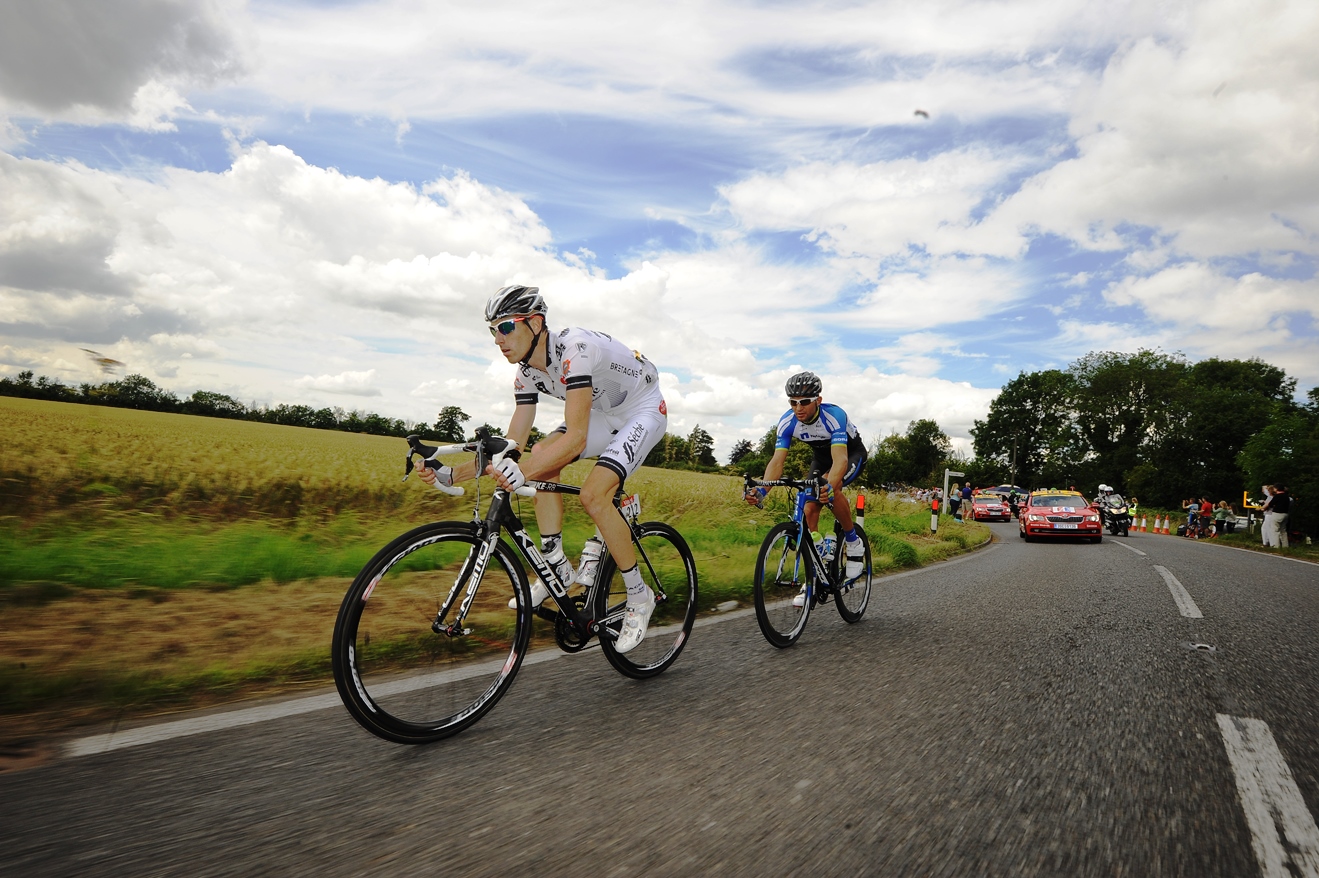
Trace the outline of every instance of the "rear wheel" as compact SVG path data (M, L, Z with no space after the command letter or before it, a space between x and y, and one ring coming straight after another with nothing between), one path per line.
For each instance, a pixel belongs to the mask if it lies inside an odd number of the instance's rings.
M444 621L451 622L466 594L479 552L485 547L469 523L444 522L425 525L397 538L373 557L355 579L342 602L332 638L332 665L338 691L351 716L375 735L398 743L422 744L448 737L472 725L493 707L512 684L529 643L532 624L529 591L522 567L511 549L500 541L487 561L464 623L467 633L447 634L434 631L437 614L447 601L453 604ZM517 609L508 609L507 602L516 595Z
M754 583L754 601L758 623L766 639L775 647L786 648L795 643L804 629L810 610L810 601L803 601L801 607L793 606L793 599L806 588L809 580L807 556L801 545L799 526L796 522L787 521L778 523L765 538L757 558Z
M626 611L626 589L623 579L611 555L602 559L599 572L601 588L597 593L597 618L614 631L613 635L603 630L599 638L602 650L612 666L626 676L642 679L658 675L674 662L686 644L694 623L697 607L697 574L694 558L683 537L672 526L659 522L647 522L637 525L636 548L638 568L644 580L656 597L656 607L650 618L645 639L628 653L619 653L614 647L617 632Z
M841 548L839 554L843 556L839 564L838 577L835 581L839 583L835 589L835 602L841 617L848 623L858 622L866 610L870 596L873 569L870 545L867 536L861 528L857 526L856 531L864 546L863 572L855 579L847 579L846 574L846 552L843 538L840 533L837 541Z

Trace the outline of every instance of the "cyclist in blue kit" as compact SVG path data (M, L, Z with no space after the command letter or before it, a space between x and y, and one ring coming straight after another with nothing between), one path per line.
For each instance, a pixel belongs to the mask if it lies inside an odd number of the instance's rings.
M821 402L822 383L817 375L808 371L793 375L784 386L791 406L779 420L774 453L766 467L762 480L771 481L781 477L792 440L804 442L812 448L814 457L808 478L825 477L818 491L818 502L808 503L805 512L806 524L811 531L816 531L823 503L827 502L845 534L846 575L850 579L861 575L864 562L864 544L856 533L850 506L841 489L855 480L865 464L867 453L857 428L839 406ZM761 506L768 490L758 486L747 492L745 500L753 505ZM804 602L804 593L794 598L794 605L801 606Z

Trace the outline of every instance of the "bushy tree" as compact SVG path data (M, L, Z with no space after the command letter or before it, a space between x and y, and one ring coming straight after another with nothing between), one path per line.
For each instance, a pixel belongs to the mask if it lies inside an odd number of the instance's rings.
M466 438L463 424L471 419L460 407L450 405L442 408L434 427L436 437L439 441L451 443L462 443Z
M702 429L698 423L687 438L691 461L701 466L717 466L717 461L713 452L714 442L713 437L706 431Z
M736 442L730 453L729 460L729 465L734 465L744 458L754 453L754 448L749 440L743 439Z

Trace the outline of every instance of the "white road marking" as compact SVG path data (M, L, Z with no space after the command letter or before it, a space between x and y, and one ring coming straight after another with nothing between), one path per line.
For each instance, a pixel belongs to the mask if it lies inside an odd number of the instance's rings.
M70 758L109 752L120 749L155 743L181 737L258 723L343 706L337 691L255 707L176 720L138 728L89 736L75 740L65 746L64 754ZM487 664L450 672L420 675L399 680L382 687L379 694L395 694L437 684L446 680L460 679L491 670ZM529 654L523 660L522 667L566 657L565 652L545 650Z
M1119 542L1115 540L1108 540L1110 544L1118 545L1140 556L1145 557L1147 553L1144 552L1129 545L1124 542Z
M1189 618L1202 618L1203 614L1183 586L1168 569L1160 565L1154 565L1154 569L1160 574L1165 581L1177 604L1182 616Z
M1218 714L1217 719L1234 773L1238 792L1252 837L1252 845L1264 878L1319 878L1319 830L1266 723L1261 720Z

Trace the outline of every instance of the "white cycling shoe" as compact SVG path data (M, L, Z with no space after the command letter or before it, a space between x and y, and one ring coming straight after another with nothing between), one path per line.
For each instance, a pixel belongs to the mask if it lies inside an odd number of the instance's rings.
M792 606L796 608L802 608L805 606L807 597L807 591L804 585L801 590L794 596L791 602Z
M536 578L531 584L530 589L531 596L530 605L533 608L537 607L549 597L549 590L543 583L540 578ZM515 596L508 601L508 607L515 610L517 606L517 600Z
M619 635L614 645L616 652L621 654L629 652L641 643L645 638L649 620L656 605L654 594L647 588L647 602L640 606L628 605Z
M538 576L530 586L531 599L529 604L533 608L539 607L550 596L550 592ZM566 560L559 562L561 566L556 571L564 583L570 584L574 581L575 572L570 562ZM508 601L508 607L515 610L517 605L516 596Z
M851 580L861 576L864 568L864 545L859 539L854 543L846 543L846 555L845 574L847 579Z

